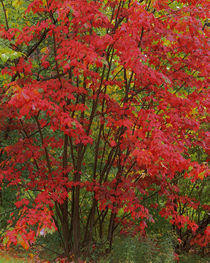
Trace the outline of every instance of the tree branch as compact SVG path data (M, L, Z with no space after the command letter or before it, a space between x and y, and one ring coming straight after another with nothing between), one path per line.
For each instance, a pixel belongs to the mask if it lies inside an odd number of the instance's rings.
M9 28L8 20L7 16L5 6L3 2L3 0L0 0L1 2L4 15L5 19L6 29L8 32Z

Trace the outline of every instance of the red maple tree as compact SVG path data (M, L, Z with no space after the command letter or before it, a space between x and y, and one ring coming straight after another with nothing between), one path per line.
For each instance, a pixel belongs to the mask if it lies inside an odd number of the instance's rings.
M36 236L44 229L56 228L61 235L65 254L79 256L82 248L87 248L97 237L107 239L111 249L113 237L117 229L131 233L144 233L147 223L154 220L144 202L156 194L164 198L165 202L159 213L179 228L188 226L195 234L198 226L187 217L177 212L178 202L191 206L198 202L180 194L178 182L181 177L189 178L193 181L206 177L206 166L190 160L189 149L196 146L202 147L207 152L207 134L202 127L208 120L207 114L208 104L207 78L209 74L208 53L208 27L205 22L208 15L208 4L206 0L156 1L114 0L99 1L87 0L34 0L29 4L25 15L32 14L36 18L33 25L24 25L22 29L1 26L1 37L10 41L12 49L24 53L22 57L7 63L1 73L10 76L10 82L1 87L0 128L9 143L1 149L3 157L0 164L0 178L4 185L13 186L19 194L16 206L21 211L14 227L7 234L8 242L16 244L20 235L26 247L34 242ZM157 209L158 204L153 204L153 209ZM28 194L23 198L23 191Z

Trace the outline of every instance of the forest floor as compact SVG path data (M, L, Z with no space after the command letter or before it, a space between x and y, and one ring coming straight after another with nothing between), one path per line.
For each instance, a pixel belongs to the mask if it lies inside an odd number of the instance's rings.
M0 263L48 263L51 261L41 260L40 260L38 256L33 254L34 253L24 253L18 252L15 250L12 249L8 251L4 250L0 250Z

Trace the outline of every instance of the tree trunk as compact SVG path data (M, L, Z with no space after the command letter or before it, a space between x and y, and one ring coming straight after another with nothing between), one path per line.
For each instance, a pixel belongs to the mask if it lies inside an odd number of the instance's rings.
M80 221L79 208L80 190L79 186L76 186L75 190L74 191L73 211L72 220L72 226L73 244L73 252L75 259L76 260L77 260L80 254Z

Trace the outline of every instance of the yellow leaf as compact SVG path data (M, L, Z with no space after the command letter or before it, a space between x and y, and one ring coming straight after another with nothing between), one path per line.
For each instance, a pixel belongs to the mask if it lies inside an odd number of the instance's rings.
M21 4L22 0L16 0L12 2L12 6L16 8L17 7L21 6L22 2Z
M29 252L29 256L30 258L34 258L34 254L30 253Z
M22 245L23 248L27 250L29 249L29 243L25 240L22 238L23 237L19 235L18 238L18 244Z
M42 54L43 53L47 53L46 52L48 49L49 48L45 47L40 50Z

